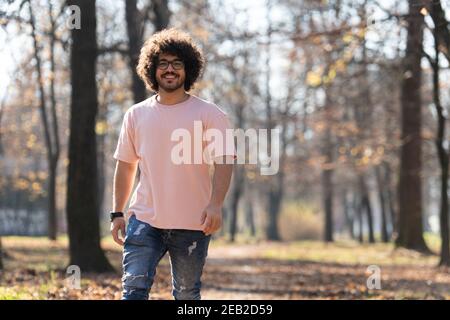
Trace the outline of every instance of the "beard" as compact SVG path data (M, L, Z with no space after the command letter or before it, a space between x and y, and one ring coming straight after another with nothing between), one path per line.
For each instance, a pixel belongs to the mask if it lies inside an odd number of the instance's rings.
M185 79L180 77L179 75L172 74L175 75L175 78L170 80L163 78L166 76L164 75L160 76L162 77L157 78L158 86L162 89L167 92L172 92L177 90L183 86L184 86L184 83Z

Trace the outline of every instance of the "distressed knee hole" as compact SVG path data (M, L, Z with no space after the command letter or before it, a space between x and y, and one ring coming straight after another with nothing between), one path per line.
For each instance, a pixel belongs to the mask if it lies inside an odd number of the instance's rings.
M148 278L147 274L136 275L129 273L125 273L122 279L123 285L130 288L141 288L143 289L147 287Z

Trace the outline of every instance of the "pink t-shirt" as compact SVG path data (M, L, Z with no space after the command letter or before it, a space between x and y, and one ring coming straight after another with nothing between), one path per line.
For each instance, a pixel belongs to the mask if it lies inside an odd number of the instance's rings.
M146 100L132 106L125 114L114 158L129 163L139 162L140 174L139 182L132 196L127 215L135 214L136 218L158 228L171 229L201 230L201 217L203 210L209 202L211 194L212 184L210 173L210 159L220 156L235 156L234 140L226 133L226 129L232 130L229 119L225 113L214 104L192 95L184 102L173 105L162 105L156 99L156 94ZM212 128L223 134L223 140L214 138L205 141L206 131ZM205 152L207 161L197 152L200 145L200 152ZM191 138L180 138L184 134L189 134ZM180 156L181 160L175 156Z

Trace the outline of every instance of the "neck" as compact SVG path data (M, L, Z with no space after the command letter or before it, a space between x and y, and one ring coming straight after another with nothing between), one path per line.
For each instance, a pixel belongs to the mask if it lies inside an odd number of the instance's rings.
M186 100L189 96L184 90L184 88L180 88L172 92L168 92L162 89L159 90L157 94L157 101L162 104L171 105L180 103Z

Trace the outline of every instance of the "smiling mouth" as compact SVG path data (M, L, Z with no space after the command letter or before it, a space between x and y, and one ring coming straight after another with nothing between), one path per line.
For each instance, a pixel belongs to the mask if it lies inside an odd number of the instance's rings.
M162 78L169 80L173 80L177 78L177 76L175 75L164 75Z

